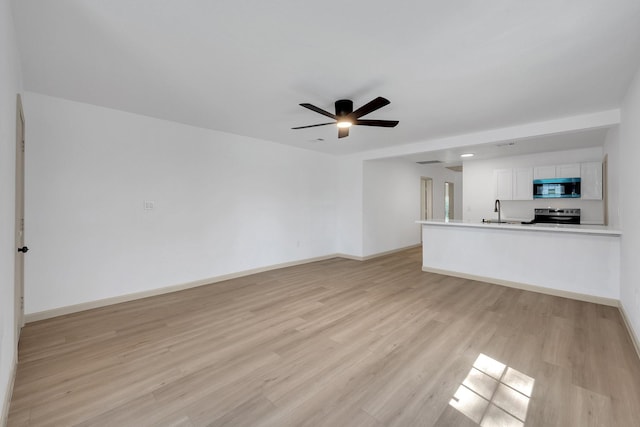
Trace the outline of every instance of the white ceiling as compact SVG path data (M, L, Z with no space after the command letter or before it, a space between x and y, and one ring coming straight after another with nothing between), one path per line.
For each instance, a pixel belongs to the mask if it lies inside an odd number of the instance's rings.
M606 138L607 128L600 128L583 131L541 136L532 138L520 139L446 149L408 155L400 157L415 162L435 161L447 166L462 164L464 159L459 156L464 153L471 153L475 155L469 160L482 160L503 157L518 156L537 153L595 147L601 147Z
M135 0L13 0L13 4L26 90L334 154L344 154L428 140L434 138L617 108L640 61L640 0L441 0L391 1L385 0L312 2L296 0ZM364 118L401 120L396 129L354 127L349 137L338 141L336 128L330 126L291 131L290 127L325 122L326 118L297 105L305 101L332 112L335 99L351 98L356 108L377 96L387 97L392 103Z

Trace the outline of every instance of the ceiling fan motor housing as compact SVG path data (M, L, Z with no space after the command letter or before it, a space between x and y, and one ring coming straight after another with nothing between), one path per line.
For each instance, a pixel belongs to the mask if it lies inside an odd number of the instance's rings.
M353 103L351 100L343 99L341 100L337 100L335 103L335 115L339 117L343 117L347 116L353 112Z

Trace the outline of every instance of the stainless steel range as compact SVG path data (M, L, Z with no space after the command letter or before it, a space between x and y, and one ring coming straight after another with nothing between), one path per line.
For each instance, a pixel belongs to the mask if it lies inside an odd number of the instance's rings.
M580 224L580 209L574 208L567 209L567 208L562 209L542 208L536 208L534 212L535 214L533 222L536 223L563 224Z

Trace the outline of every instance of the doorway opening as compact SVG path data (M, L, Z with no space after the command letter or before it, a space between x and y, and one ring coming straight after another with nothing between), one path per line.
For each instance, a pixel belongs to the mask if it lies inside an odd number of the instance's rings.
M444 195L444 201L445 211L444 213L445 217L445 221L454 220L454 184L451 182L445 182Z
M421 177L421 213L420 220L429 220L433 219L433 179L428 177Z

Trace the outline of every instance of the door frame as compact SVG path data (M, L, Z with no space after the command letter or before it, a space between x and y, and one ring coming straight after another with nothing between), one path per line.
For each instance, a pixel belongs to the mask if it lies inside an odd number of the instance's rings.
M15 347L17 351L20 332L24 324L24 253L16 251L24 245L24 175L25 153L25 120L21 97L18 93L16 103L16 165L15 188L15 235L14 258L14 291L15 307L14 312L16 332L15 333Z
M421 176L421 206L420 219L424 220L433 219L433 179L429 177Z
M455 204L454 199L455 201L454 183L451 181L445 181L444 186L444 198L445 196L444 205L444 216L446 221L454 219L455 215Z
M420 220L428 220L433 218L433 179L429 177L421 176L420 193ZM423 230L422 225L420 225L420 239L422 242Z

